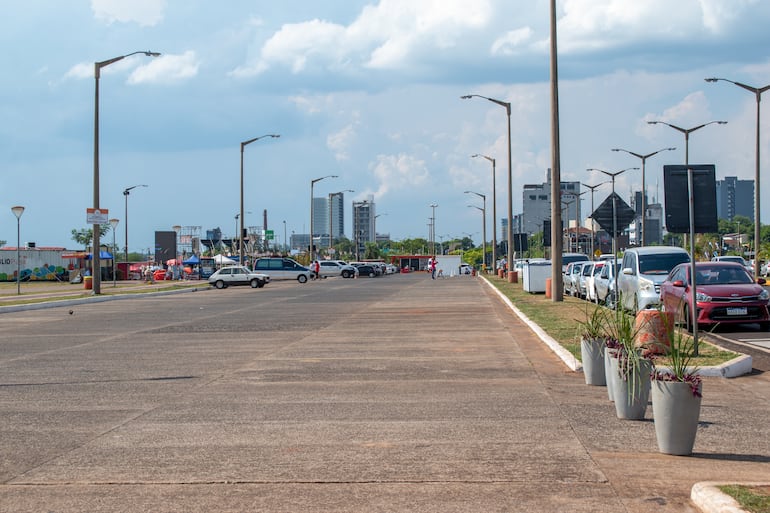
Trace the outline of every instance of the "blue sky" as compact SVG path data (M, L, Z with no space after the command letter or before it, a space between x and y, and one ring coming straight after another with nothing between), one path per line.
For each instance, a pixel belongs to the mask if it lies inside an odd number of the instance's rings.
M497 158L498 218L507 210L507 159L505 109L484 100L459 100L461 95L478 94L512 102L513 213L521 212L521 185L543 182L550 163L549 0L312 0L211 2L200 0L4 1L1 23L0 84L0 211L0 238L15 246L16 220L9 207L23 204L22 239L43 246L77 247L69 232L87 227L85 210L93 204L93 63L140 50L161 51L162 57L133 56L103 69L100 82L100 205L121 221L116 242L123 247L124 188L143 183L129 198L129 251L145 251L154 245L154 232L180 225L233 233L239 206L240 142L272 132L282 136L250 144L245 150L245 224L262 226L262 210L267 209L269 226L281 240L285 220L289 234L308 232L310 180L327 175L340 175L315 184L316 197L346 189L346 233L350 235L350 202L373 195L380 215L376 229L397 239L427 236L432 203L436 203L436 238L470 235L481 243L481 217L466 189L488 195L488 239L491 235L491 173L488 161L469 158L477 152ZM596 183L605 179L586 168L614 170L640 165L638 159L609 150L617 146L642 154L673 145L678 149L652 158L647 163L648 194L663 196L662 165L684 163L684 136L668 127L647 125L647 120L661 120L687 128L720 118L729 124L710 126L690 135L690 162L717 164L717 177L754 178L755 96L729 83L708 84L702 78L718 76L760 87L770 84L770 2L753 0L559 0L558 8L562 179ZM770 112L762 112L762 170L770 169ZM619 176L616 191L625 198L642 182L638 171ZM610 191L605 185L596 192L597 205ZM770 223L770 204L762 208L762 223ZM590 195L584 195L583 213L590 211ZM764 178L762 192L770 190L770 179Z

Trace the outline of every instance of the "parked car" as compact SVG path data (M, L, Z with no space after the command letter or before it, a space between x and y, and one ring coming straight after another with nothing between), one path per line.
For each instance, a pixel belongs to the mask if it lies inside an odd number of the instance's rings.
M381 275L381 272L379 266L374 265L366 263L354 263L350 264L357 268L359 276L363 276L374 277Z
M598 261L593 263L590 275L586 277L585 299L593 302L597 302L597 298L595 284L596 278L601 272L602 268L606 265L611 265L604 261Z
M255 261L254 267L254 271L266 274L273 280L295 279L301 283L306 283L312 274L310 269L289 258L273 257L266 258L260 258Z
M564 283L564 292L577 297L579 293L579 281L583 266L589 261L578 261L568 264L569 269L569 273L566 275Z
M355 267L345 263L346 262L331 260L319 260L319 273L322 278L333 276L340 276L344 278L354 278L357 271Z
M770 293L762 286L765 282L764 278L758 278L757 283L743 266L732 262L722 261L718 262L695 262L696 282L697 318L693 321L692 312L696 310L692 307L691 278L691 264L680 264L673 269L661 286L661 302L666 312L672 312L677 320L691 331L695 321L698 325L711 326L718 324L757 323L765 330L770 329L770 312L768 308Z
M576 262L581 262L590 261L587 255L579 253L562 253L562 263L563 273L566 269L566 267L569 263Z
M744 267L748 272L753 274L753 266L748 263L744 258L738 255L723 255L721 256L716 256L711 259L712 262L731 262L736 263Z
M621 307L634 313L646 309L657 307L660 301L660 286L674 267L681 263L690 262L690 257L687 251L679 247L667 246L632 247L625 251L622 262L621 270L617 278L618 282L619 300Z
M460 264L459 269L459 274L464 274L468 275L472 274L472 266L469 264L464 262Z
M588 279L593 275L593 271L595 263L590 261L582 264L581 272L577 279L577 296L583 299L588 299L588 288L589 284Z
M608 308L615 309L615 292L614 287L616 274L620 268L621 263L619 260L614 267L610 260L602 268L599 274L594 277L594 286L596 293L596 303L607 305Z
M225 288L229 286L245 285L249 285L253 288L261 288L270 281L270 277L266 274L254 272L243 266L228 266L220 269L211 275L208 279L208 283L219 289Z

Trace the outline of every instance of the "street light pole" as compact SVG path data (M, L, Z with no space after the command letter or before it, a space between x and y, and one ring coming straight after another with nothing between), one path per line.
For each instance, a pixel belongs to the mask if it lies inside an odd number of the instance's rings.
M20 218L26 208L22 206L15 206L11 208L12 213L16 216L17 220L17 270L16 274L17 290L17 295L20 295Z
M311 180L310 199L310 235L309 248L310 260L311 262L315 261L315 250L313 242L313 191L315 183L316 183L326 178L337 178L337 175L329 175Z
M486 253L487 255L486 246L486 195L477 192L471 191L465 191L466 194L474 194L482 199L483 203L483 208L476 207L475 205L470 205L482 211L482 223L483 227L482 231L483 243L482 245L483 249L482 265L486 270Z
M507 264L509 271L512 270L513 260L513 209L512 205L513 201L512 174L511 133L511 103L475 94L462 96L461 99L467 99L477 97L485 99L498 105L502 106L506 109L507 119L507 136L508 158L508 216L507 237L508 241L507 254ZM507 277L509 282L513 282L513 274L509 273Z
M641 238L640 236L641 246L646 246L646 237L647 233L646 226L646 186L645 177L646 159L655 155L663 151L672 151L676 149L675 147L670 147L668 148L664 148L648 154L643 155L620 148L614 148L611 150L616 152L621 151L641 159L642 163L642 193L641 216Z
M623 306L619 304L620 299L618 291L617 266L617 234L618 230L617 223L617 204L615 192L615 178L626 171L631 170L638 170L638 167L632 167L630 168L626 168L616 172L611 172L600 169L592 168L588 168L587 171L598 171L610 177L612 185L612 197L613 219L613 231L612 235L613 255L613 270L615 271L614 290L615 306L616 310L620 310Z
M497 244L496 233L496 221L497 217L496 206L496 160L488 156L480 154L475 154L470 157L474 158L479 157L484 158L491 162L492 166L492 205L493 223L492 227L493 231L492 248L492 260L491 264L494 272L496 263L496 250Z
M125 261L128 262L128 254L129 252L128 245L128 198L132 189L139 187L149 187L145 184L138 184L124 189L123 193L125 200L124 222L125 236Z
M687 172L688 184L689 218L690 250L691 266L690 265L691 281L691 304L694 311L689 313L693 337L693 352L694 356L698 356L698 333L697 308L695 246L694 196L694 187L693 172L689 165L689 134L707 126L713 124L726 124L726 121L712 121L687 129L661 121L648 121L648 124L663 124L668 126L685 135L685 167Z
M279 138L280 134L266 134L240 143L240 223L240 230L238 235L239 245L239 264L244 266L244 246L243 242L244 220L244 150L245 146L261 139L268 137L275 138Z
M148 51L139 51L99 62L95 62L94 66L95 88L94 131L94 152L93 175L93 209L99 210L99 191L100 187L99 180L99 82L101 69L132 55L141 54L152 57L158 57L160 53ZM99 223L93 223L93 243L94 249L92 253L92 278L93 282L92 289L92 293L97 296L101 291L101 280L100 269L101 265L99 252L100 240L100 227Z
M431 241L431 254L435 257L435 232L436 234L435 227L435 219L436 221L435 210L437 206L438 208L438 204L432 203L434 204L428 205L432 208L431 227L430 234L429 234Z
M608 182L605 181L595 185L589 185L581 182L581 184L591 190L591 212L593 215L594 209L594 195L595 189ZM591 253L594 257L595 249L595 226L593 217L591 217L591 230L592 234L591 243Z
M113 283L113 287L116 287L115 259L116 251L116 246L115 235L116 229L120 221L116 218L111 218L113 219L109 219L109 223L111 226L113 234L112 255L112 267Z
M755 220L754 237L754 274L755 278L759 278L761 268L759 259L760 225L760 200L761 196L760 191L760 112L761 94L770 89L770 84L760 88L754 87L727 79L721 78L706 78L706 82L726 81L751 92L755 94L756 102L756 132L755 155L755 176L754 199L754 216Z

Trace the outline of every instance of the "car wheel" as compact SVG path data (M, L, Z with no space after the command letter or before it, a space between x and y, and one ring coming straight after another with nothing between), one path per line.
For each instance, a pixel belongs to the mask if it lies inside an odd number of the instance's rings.
M343 271L342 272L342 277L345 278L350 278L351 274L350 271L345 270Z
M263 280L258 280L258 288L263 288L265 285L267 283Z
M376 273L375 272L371 272L367 275L371 278L375 277L376 275Z
M223 281L221 280L219 280L215 282L215 286L217 289L221 289L225 288L225 285Z
M770 322L764 322L760 323L760 329L763 331L770 331Z
M259 280L255 278L250 281L250 284L251 288L258 288L259 286Z
M684 305L682 311L682 321L687 332L692 333L693 331L693 325L692 320L690 316L688 305Z
M605 299L605 303L606 307L612 310L616 310L616 303L614 299L614 293L610 292L606 297Z
M301 274L297 277L298 282L301 283L305 283L308 279L307 275Z

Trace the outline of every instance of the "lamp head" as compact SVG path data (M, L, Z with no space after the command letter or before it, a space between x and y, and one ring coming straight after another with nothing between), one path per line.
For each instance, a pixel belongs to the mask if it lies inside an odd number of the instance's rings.
M119 219L113 218L111 219L109 219L109 223L113 229L114 230L117 226L119 223Z
M18 220L21 216L25 209L25 207L21 206L15 206L10 208L12 209L11 210Z
M707 82L716 82L720 80L719 78L712 77L710 78L705 78L704 80Z
M469 99L473 97L473 95L464 95L459 98L463 99Z
M157 57L161 55L161 53L157 52L145 51L147 52L144 52L146 56L155 57Z

